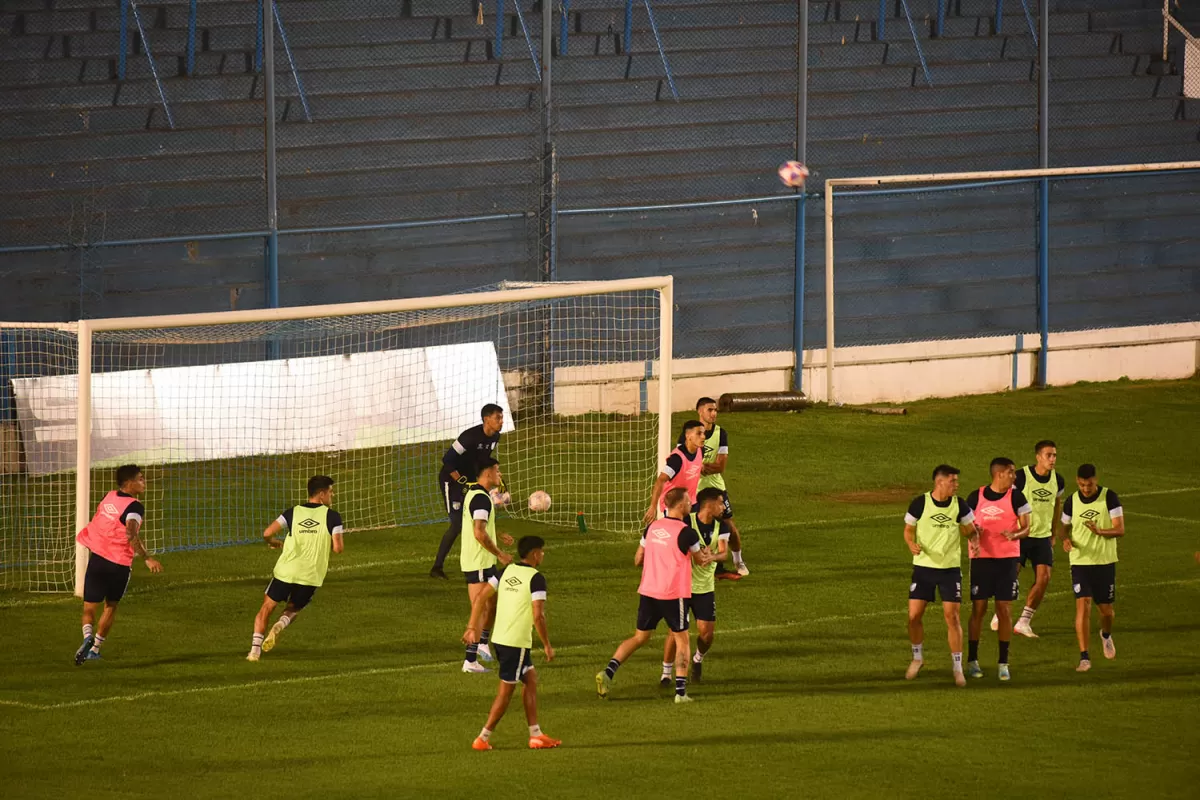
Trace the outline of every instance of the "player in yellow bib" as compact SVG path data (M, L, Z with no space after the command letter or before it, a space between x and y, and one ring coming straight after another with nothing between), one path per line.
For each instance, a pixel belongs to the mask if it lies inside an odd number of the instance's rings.
M913 564L908 607L908 627L912 649L912 660L904 676L909 680L916 678L923 666L924 614L927 604L935 600L935 590L941 597L952 659L953 676L957 686L966 686L962 660L962 631L960 616L962 593L961 538L975 538L974 515L967 503L957 496L959 469L942 463L933 470L933 490L913 499L905 516L904 540L913 557Z
M698 489L715 488L723 493L723 507L721 515L722 526L729 531L728 553L733 559L734 570L725 570L723 556L717 563L715 575L716 579L736 581L750 574L743 558L741 534L734 520L734 512L724 477L727 466L729 453L729 438L727 430L717 423L718 409L716 401L709 397L701 397L696 404L697 416L705 427L705 440L702 446L703 464ZM683 446L682 436L678 445Z
M311 600L327 573L330 553L343 553L343 524L340 515L330 507L333 497L334 479L320 474L309 479L307 486L308 498L306 502L285 511L263 531L263 536L269 547L283 549L266 590L264 601L255 619L251 650L247 656L247 661L258 662L262 653L271 651L282 632ZM277 604L286 601L288 606L267 635L265 629ZM288 535L283 542L274 537L285 530Z
M490 737L507 709L518 683L523 684L523 703L529 728L529 749L547 749L559 746L562 742L543 734L538 722L537 697L537 672L532 660L532 628L537 631L548 664L556 654L550 643L544 607L547 595L546 581L538 569L544 558L544 540L536 536L525 536L517 544L520 561L507 565L500 574L491 576L475 600L463 640L468 645L479 642L483 621L493 600L495 618L492 640L499 669L500 686L485 725L471 747L478 751L491 750Z
M1083 463L1077 470L1077 492L1064 503L1061 516L1063 547L1070 559L1073 588L1076 599L1075 625L1080 651L1077 671L1084 672L1091 668L1089 652L1091 609L1094 600L1100 612L1103 653L1107 659L1115 658L1116 650L1112 635L1115 594L1115 568L1118 560L1117 540L1125 535L1123 509L1115 492L1098 484L1095 465Z
M501 472L497 460L486 456L478 461L479 469L476 483L469 487L463 500L460 564L467 586L469 598L472 608L480 596L485 596L488 581L497 574L496 565L506 566L512 562L512 556L499 548L499 543L512 546L514 539L507 534L498 534L495 525L495 508L490 492L501 485ZM482 673L488 671L478 660L493 661L489 646L491 623L496 614L494 599L487 608L486 622L476 643L468 643L462 668L464 673Z

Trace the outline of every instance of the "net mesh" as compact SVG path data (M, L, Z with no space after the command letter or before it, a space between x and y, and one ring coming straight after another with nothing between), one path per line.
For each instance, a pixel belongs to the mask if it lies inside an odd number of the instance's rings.
M145 541L151 551L205 548L259 540L263 528L283 510L303 500L305 483L313 475L326 474L337 480L335 504L350 531L433 522L446 517L438 476L448 444L463 430L478 423L481 406L495 402L507 411L499 453L514 514L528 515L527 498L538 489L552 494L552 508L535 519L572 526L581 512L594 530L635 530L654 474L658 419L648 380L659 357L659 292L648 290L501 303L465 294L463 305L448 308L308 319L97 332L92 335L92 506L111 488L115 466L137 462L147 475ZM6 339L19 379L10 381L17 411L8 427L18 452L2 482L6 514L2 547L5 587L69 589L73 573L75 352L74 335L9 332ZM55 445L31 448L26 444L56 422ZM30 517L37 517L38 536L28 535ZM35 582L28 566L37 562L41 576Z

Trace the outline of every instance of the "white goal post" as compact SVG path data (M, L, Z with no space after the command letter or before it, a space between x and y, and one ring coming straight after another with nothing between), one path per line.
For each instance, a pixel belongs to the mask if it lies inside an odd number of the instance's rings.
M835 301L838 296L835 281L835 199L849 199L858 196L944 191L968 191L1013 184L1035 185L1039 182L1073 178L1101 178L1118 175L1134 176L1138 173L1168 173L1200 169L1200 161L1185 161L1118 165L923 174L905 174L827 179L824 184L825 247L824 252L825 328L824 363L814 365L825 370L824 400L832 405L838 403L835 379L837 362ZM919 224L915 223L905 228L904 235L915 237L927 232ZM897 363L893 361L873 361L855 359L854 364ZM1042 259L1047 260L1047 241L1041 241ZM1041 216L1046 217L1045 209L1049 199L1043 195ZM1044 329L1040 347L1043 359L1046 349ZM1041 238L1053 238L1054 232L1051 228L1048 235ZM992 355L1000 353L980 353L976 355ZM1036 264L1030 263L1031 274ZM920 360L914 356L906 360Z
M535 518L552 524L573 525L579 512L595 530L634 530L648 502L649 485L673 445L671 426L673 278L664 276L624 280L502 285L468 293L409 299L211 313L88 320L62 324L0 323L0 411L7 405L0 454L0 502L41 517L38 536L0 535L0 587L13 588L22 570L33 575L24 588L81 592L87 551L73 546L74 534L89 522L97 499L111 487L111 468L123 462L150 466L146 525L152 550L203 548L252 540L283 507L297 501L307 475L328 472L338 481L336 504L351 530L440 522L445 513L436 480L442 453L460 431L477 423L483 403L498 403L507 413L498 456L514 501L508 513L528 517L525 501L534 490L548 490L554 499L552 510ZM233 506L235 532L211 530L231 523L201 523L212 504ZM63 556L65 545L75 549L69 582ZM27 525L13 513L5 522L8 529ZM54 542L37 551L29 541L40 537Z

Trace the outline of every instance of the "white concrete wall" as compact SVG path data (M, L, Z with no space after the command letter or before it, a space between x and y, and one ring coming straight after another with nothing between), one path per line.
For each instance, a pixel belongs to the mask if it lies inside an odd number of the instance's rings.
M1031 386L1036 379L1038 336L1033 332L1022 335L1023 345L1018 353L1016 336L918 342L892 345L838 348L835 358L835 401L846 404L906 402L924 398L1000 392L1013 388L1014 360L1017 368L1016 389ZM1175 379L1193 376L1200 367L1200 323L1173 324L1058 333L1050 335L1047 373L1050 385L1067 385L1081 381L1110 381L1125 377L1132 379ZM674 362L673 411L692 409L697 397L733 392L790 390L794 362L790 351L709 358L679 359ZM644 380L645 363L556 369L555 412L570 415L592 412L638 414L643 383L651 410L657 398L657 380ZM805 351L803 389L814 402L826 401L825 350Z

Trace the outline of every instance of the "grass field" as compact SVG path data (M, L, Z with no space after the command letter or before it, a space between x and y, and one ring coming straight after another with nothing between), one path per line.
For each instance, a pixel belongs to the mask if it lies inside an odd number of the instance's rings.
M71 666L79 635L76 599L0 593L0 784L6 797L249 797L472 796L515 792L528 797L827 797L1093 796L1196 797L1200 768L1200 548L1200 380L1166 383L1120 383L916 403L905 418L820 409L797 414L725 415L732 442L729 478L752 576L718 586L718 634L691 706L677 707L657 685L662 635L620 669L611 701L597 700L592 677L633 626L637 602L632 538L512 522L500 528L546 535L550 627L560 657L541 667L541 725L565 744L558 751L529 752L520 705L514 705L483 755L469 750L495 692L495 677L459 673L467 595L460 581L436 582L425 576L440 526L352 535L317 598L259 664L245 662L253 617L277 553L256 545L167 555L164 574L150 577L139 564L102 662ZM988 676L961 690L953 687L941 614L927 615L926 670L911 684L901 678L910 657L904 622L910 560L901 538L903 509L941 460L961 467L963 493L984 481L989 458L1003 454L1027 464L1035 439L1055 438L1070 489L1076 464L1091 460L1125 502L1128 536L1121 540L1114 661L1097 658L1090 674L1077 675L1069 575L1061 550L1048 597L1033 624L1042 638L1013 642L1011 684L995 680L995 635L985 630L980 655Z

